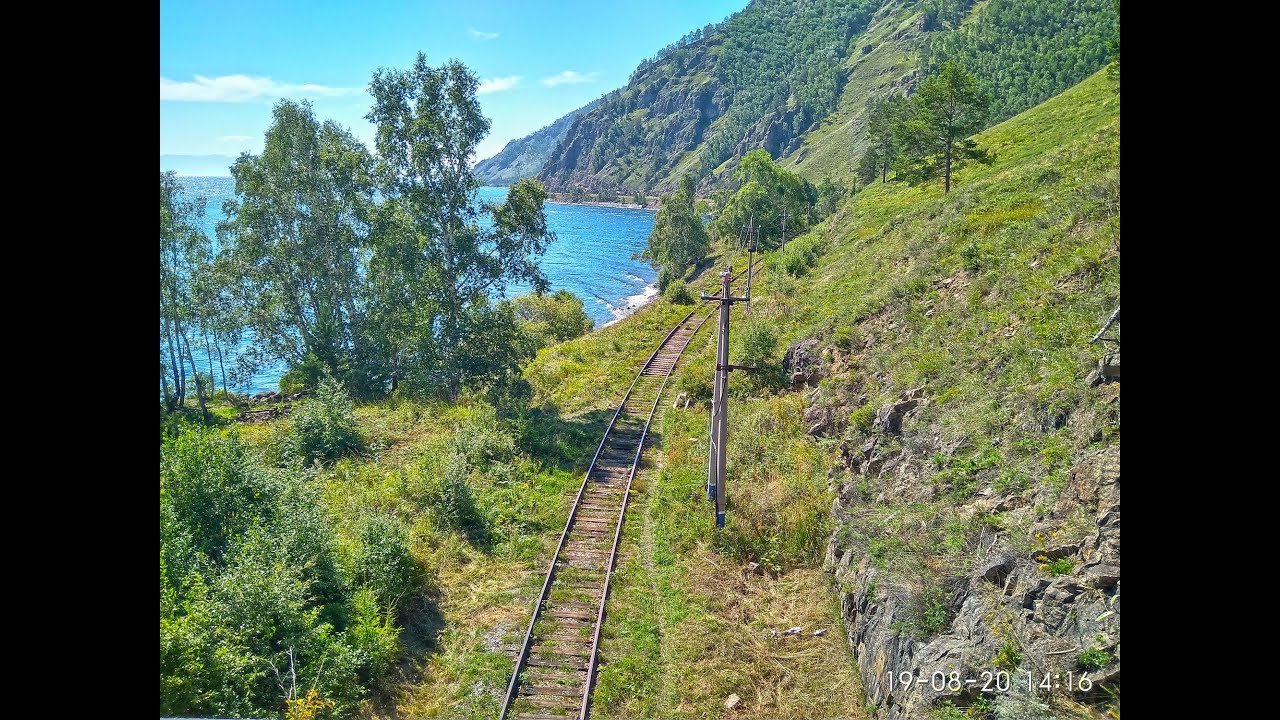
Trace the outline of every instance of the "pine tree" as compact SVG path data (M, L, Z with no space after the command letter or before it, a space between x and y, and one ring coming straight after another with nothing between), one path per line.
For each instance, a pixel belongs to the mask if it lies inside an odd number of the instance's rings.
M979 88L976 79L957 63L949 61L943 65L938 74L923 81L912 99L912 113L896 125L900 148L905 157L905 170L910 178L918 181L943 175L945 193L950 191L952 173L967 160L990 161L989 154L978 148L971 136L984 128L990 105L990 96Z

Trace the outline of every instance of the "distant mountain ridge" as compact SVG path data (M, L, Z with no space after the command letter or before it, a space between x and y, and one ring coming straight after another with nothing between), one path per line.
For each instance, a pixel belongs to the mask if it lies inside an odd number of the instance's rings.
M474 173L484 184L494 186L508 186L523 178L537 176L556 147L579 116L595 108L600 103L598 99L569 113L543 128L525 137L510 141L497 155L479 162L474 169Z

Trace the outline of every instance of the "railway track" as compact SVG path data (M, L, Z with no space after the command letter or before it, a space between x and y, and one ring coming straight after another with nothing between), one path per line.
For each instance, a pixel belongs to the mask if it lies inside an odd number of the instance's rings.
M715 311L695 319L696 309L688 314L664 338L639 371L611 419L584 478L546 574L498 719L533 720L586 720L595 676L597 653L610 582L631 487L650 426L669 377L688 343Z

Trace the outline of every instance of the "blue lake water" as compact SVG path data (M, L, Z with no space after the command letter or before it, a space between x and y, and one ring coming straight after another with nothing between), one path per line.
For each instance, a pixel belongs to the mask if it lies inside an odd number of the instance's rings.
M586 310L598 327L621 317L655 292L656 272L645 263L632 259L632 255L642 250L653 223L654 211L549 203L545 205L548 227L557 236L541 259L541 266L553 290L566 289L582 298ZM203 196L208 199L204 230L212 237L216 223L224 217L221 211L222 203L234 196L234 181L229 177L181 177L188 196ZM283 365L262 369L251 381L236 388L241 391L257 392L276 389ZM505 199L507 188L483 186L478 193L481 200L500 202ZM192 338L194 359L202 370L209 367L196 338ZM529 286L511 285L504 295L509 298L531 291Z

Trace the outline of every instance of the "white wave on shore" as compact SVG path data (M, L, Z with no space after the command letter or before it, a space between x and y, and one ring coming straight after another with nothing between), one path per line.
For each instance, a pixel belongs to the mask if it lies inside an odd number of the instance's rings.
M656 284L645 285L641 292L624 298L621 306L609 306L610 312L614 315L613 319L600 327L607 327L621 320L651 301L658 296L658 290Z

